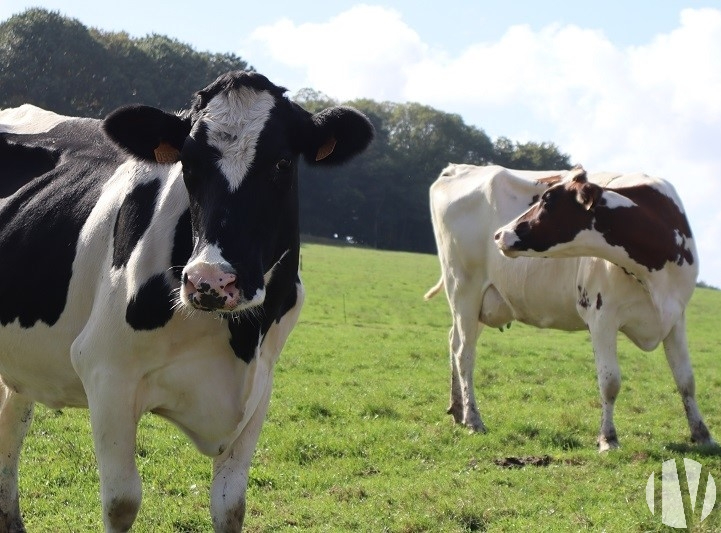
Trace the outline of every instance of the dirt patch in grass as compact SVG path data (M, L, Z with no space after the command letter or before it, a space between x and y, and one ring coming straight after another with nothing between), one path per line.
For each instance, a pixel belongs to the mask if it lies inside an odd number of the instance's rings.
M548 466L553 460L550 456L546 455L542 456L529 456L513 457L515 456L495 459L493 460L494 464L503 468L521 468L526 466L543 467Z

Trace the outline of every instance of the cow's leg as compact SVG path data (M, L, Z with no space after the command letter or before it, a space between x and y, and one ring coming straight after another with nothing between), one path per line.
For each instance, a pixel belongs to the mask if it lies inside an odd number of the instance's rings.
M599 386L602 409L602 416L600 430L598 438L598 452L602 452L619 447L617 435L613 420L615 402L620 390L621 382L620 370L617 357L617 328L608 326L590 327L597 371L597 378Z
M450 406L448 412L453 415L455 421L462 423L475 432L485 432L486 430L476 404L474 392L473 376L476 353L476 344L481 328L479 317L481 305L481 295L477 294L478 291L466 290L456 285L452 288L450 297L453 316L453 325L450 335L450 352L452 373Z
M457 332L455 322L449 332L450 362L451 374L450 393L449 406L446 413L452 415L455 423L462 423L463 419L463 396L461 390L460 373L455 355L459 349L459 335Z
M690 360L686 335L685 317L683 316L674 326L663 342L666 357L673 374L677 387L682 399L691 434L691 439L698 444L713 444L713 440L702 418L695 399L695 382Z
M253 387L258 386L259 395L255 409L239 435L229 447L213 460L213 478L211 488L211 512L214 530L218 533L235 532L242 530L246 504L246 494L250 465L268 408L271 394L273 378L273 368L292 329L297 322L304 299L303 285L297 284L297 304L283 316L281 320L270 328L263 342L260 352L253 363L258 365L250 382ZM253 401L249 400L247 404L250 410Z
M12 391L0 381L0 531L12 533L25 531L20 512L18 492L18 467L21 448L25 436L31 424L33 413L33 402L23 396Z
M272 386L272 375L269 374L264 392L253 414L239 436L222 454L214 459L213 468L213 477L211 489L211 514L215 533L234 533L242 530L246 505L246 493L249 476L250 465L268 408Z
M92 373L93 379L83 381L88 399L95 452L99 468L103 522L107 533L124 532L130 530L140 507L142 492L141 481L134 458L138 420L139 415L135 413L135 392L134 385L137 381L124 374L121 369L97 369Z

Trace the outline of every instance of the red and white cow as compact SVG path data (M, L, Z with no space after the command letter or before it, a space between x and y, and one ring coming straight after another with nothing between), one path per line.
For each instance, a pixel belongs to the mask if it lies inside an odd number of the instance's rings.
M61 116L29 106L0 112L0 531L24 531L18 500L18 464L22 443L31 421L35 401L54 407L88 407L99 469L105 531L128 531L135 520L141 502L141 482L134 458L137 422L149 411L168 419L184 431L203 454L214 458L210 506L215 531L239 531L243 523L249 466L269 403L274 365L298 317L305 294L299 276L298 161L301 154L311 166L342 163L366 148L374 132L369 120L351 108L333 107L312 115L285 97L285 90L257 73L229 72L196 94L191 109L175 114L144 106L121 107L103 121Z
M425 295L428 299L445 286L453 318L450 340L452 380L449 414L475 431L485 431L474 397L472 376L478 336L483 325L501 327L515 320L538 327L565 330L589 330L594 348L602 406L602 419L598 443L600 452L619 446L612 413L621 382L617 358L617 333L621 331L642 350L651 350L662 342L683 402L693 441L702 444L713 442L696 405L694 380L687 347L684 311L694 289L698 271L698 256L680 200L669 183L646 175L601 173L587 176L584 170L529 172L491 166L449 165L430 189L431 209L442 274L440 282Z

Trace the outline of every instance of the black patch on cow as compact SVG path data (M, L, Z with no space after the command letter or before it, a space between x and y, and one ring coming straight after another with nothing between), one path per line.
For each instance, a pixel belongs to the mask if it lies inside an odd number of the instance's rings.
M582 308L587 309L591 306L590 299L589 299L587 290L586 289L579 286L578 288L579 292L579 296L578 303Z
M126 266L135 247L149 226L151 222L160 188L160 181L156 179L149 182L138 185L126 196L118 212L113 233L113 255L112 264L116 269Z
M599 310L600 310L603 304L602 299L601 292L597 293L596 304L596 309Z
M293 277L294 282L290 283L287 276L283 276L281 272L276 272L266 289L267 294L260 313L256 312L246 315L242 315L229 321L228 325L231 336L229 343L237 357L248 363L253 359L261 335L265 335L270 328L273 322L279 322L285 314L297 304L297 286L300 282L296 271ZM287 272L289 267L283 268ZM279 268L283 267L282 263Z
M229 343L236 356L245 362L249 364L255 354L255 350L259 342L262 329L262 319L257 319L251 315L247 315L229 320L228 326L231 336Z
M179 281L181 280L182 270L189 260L191 256L193 248L191 219L190 210L186 210L177 221L173 241L173 246L171 254L172 275Z
M29 146L8 141L6 134L0 134L0 198L7 198L31 180L44 174L55 168L59 157L58 153L41 146Z
M139 290L131 299L126 308L126 321L134 330L151 330L165 326L173 316L173 302L171 289L164 274L156 274L144 283Z
M26 179L51 164L47 151L33 149L52 145L57 162L48 172L32 178L14 193L0 203L0 324L5 325L18 320L20 327L30 328L40 320L50 326L56 323L65 308L79 234L101 193L105 180L110 177L122 159L118 150L110 144L100 130L99 121L90 119L71 119L42 134L24 135L19 134L5 135L8 141L25 147L45 160L31 166L32 172L25 173ZM7 152L0 152L0 169L5 166Z

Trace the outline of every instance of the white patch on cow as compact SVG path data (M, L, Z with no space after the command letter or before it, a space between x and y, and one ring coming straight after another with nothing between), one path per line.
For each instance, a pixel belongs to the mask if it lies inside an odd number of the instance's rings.
M0 110L0 133L25 134L34 134L47 132L60 123L72 119L72 117L57 114L29 104L24 104L16 108L11 108Z
M222 251L217 244L207 244L195 258L193 262L188 264L188 267L198 263L214 264L216 265L223 264L227 264L227 262L222 255Z
M675 237L675 241L677 246L683 246L686 240L683 235L681 235L680 231L677 229L674 230Z
M627 197L620 194L611 190L604 190L602 197L605 202L605 207L610 209L623 208L637 207L637 204Z
M250 300L242 303L236 311L237 311L252 307L262 304L265 301L266 291L265 287L261 287L256 290L256 292Z
M570 241L557 244L541 252L527 251L523 251L522 255L530 257L543 257L558 258L581 257L597 257L612 258L612 262L616 264L628 264L631 260L626 250L622 246L614 245L610 245L599 232L594 229L583 229Z
M275 270L275 269L289 252L291 250L286 250L276 262L264 275L264 282L266 285L269 284Z
M513 251L513 248L519 239L515 231L510 230L508 225L498 230L499 237L496 241L496 243L503 255L510 257L517 257L517 252Z
M237 190L252 164L255 156L257 142L275 104L275 98L268 92L259 92L249 88L240 88L239 90L219 94L212 99L206 107L203 120L208 129L208 142L222 154L219 165L229 183L231 193Z

